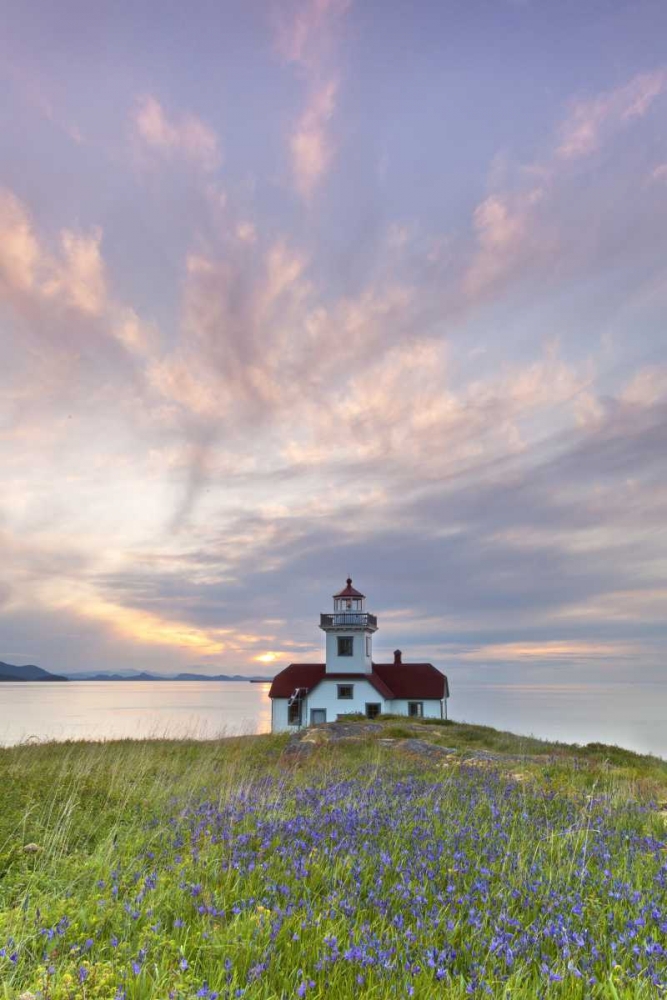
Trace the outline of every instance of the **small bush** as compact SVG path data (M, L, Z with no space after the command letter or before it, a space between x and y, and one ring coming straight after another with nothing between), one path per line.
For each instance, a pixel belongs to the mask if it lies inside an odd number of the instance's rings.
M415 735L413 731L406 727L395 725L389 725L383 730L382 735L388 738L411 738Z

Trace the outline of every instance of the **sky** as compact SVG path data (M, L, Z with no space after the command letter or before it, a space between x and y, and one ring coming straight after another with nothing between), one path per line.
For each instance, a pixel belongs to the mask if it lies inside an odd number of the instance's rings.
M0 659L58 670L137 669L271 674L291 661L322 659L319 617L349 574L379 619L374 658L427 659L454 678L567 685L658 684L665 680L667 581L667 8L662 0L271 0L141 3L27 0L3 5L0 74Z

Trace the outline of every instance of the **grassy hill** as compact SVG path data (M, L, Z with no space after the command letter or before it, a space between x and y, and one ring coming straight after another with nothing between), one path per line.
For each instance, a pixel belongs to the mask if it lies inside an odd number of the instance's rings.
M154 1000L195 998L372 997L652 998L661 996L667 979L667 829L667 762L600 745L573 748L473 726L388 719L376 724L349 721L290 736L247 737L208 742L166 741L49 744L0 749L0 997L16 999L26 990L47 1000Z

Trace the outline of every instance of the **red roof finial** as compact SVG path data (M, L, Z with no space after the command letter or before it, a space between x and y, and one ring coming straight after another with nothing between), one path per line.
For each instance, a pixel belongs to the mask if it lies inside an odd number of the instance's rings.
M352 582L352 578L350 577L349 576L346 580L346 582L348 587L351 586Z

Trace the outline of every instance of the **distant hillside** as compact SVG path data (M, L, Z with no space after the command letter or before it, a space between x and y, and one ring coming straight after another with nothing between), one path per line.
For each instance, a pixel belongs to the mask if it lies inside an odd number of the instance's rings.
M79 674L71 673L67 675L68 680L87 681L152 681L161 680L161 677L144 672L127 674L109 673L103 671L92 674Z
M149 681L155 682L164 681L188 681L225 682L229 681L260 682L270 682L273 678L257 675L248 676L244 675L230 675L220 674L214 675L191 672L184 672L174 675L163 675L146 672L137 673L135 672L119 673L100 671L95 673L68 673L66 679L81 681L107 681L120 682Z
M35 665L13 665L0 661L0 682L7 681L66 681L68 678L59 675L53 674Z
M256 680L269 681L273 678L258 677L257 675L250 676L242 675L227 675L221 674L215 675L211 675L195 673L180 673L173 677L164 678L171 680L214 681L251 681Z

